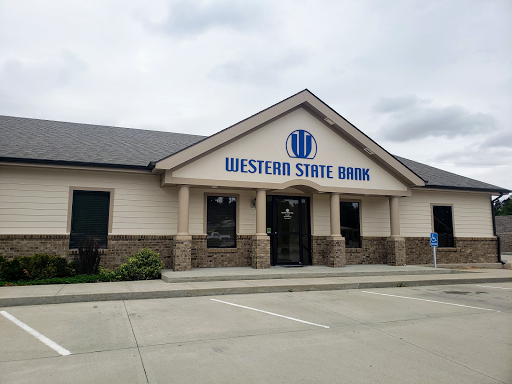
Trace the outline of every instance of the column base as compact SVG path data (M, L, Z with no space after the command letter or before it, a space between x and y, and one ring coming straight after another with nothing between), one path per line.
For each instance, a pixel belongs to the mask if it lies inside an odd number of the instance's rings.
M405 239L401 236L391 236L387 238L388 261L387 259L388 265L397 266L402 266L406 265Z
M341 236L330 236L326 238L327 244L327 266L335 268L342 267L346 267L346 257L345 242L345 238Z
M173 255L173 271L191 271L191 260L192 240L192 236L188 235L177 235L174 240Z
M263 269L270 268L271 261L270 258L270 237L266 235L257 235L252 237L252 268L259 269Z

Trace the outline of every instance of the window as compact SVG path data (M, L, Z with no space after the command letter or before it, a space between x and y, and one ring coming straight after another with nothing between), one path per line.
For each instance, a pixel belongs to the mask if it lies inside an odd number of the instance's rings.
M95 191L73 190L73 197L69 248L76 249L82 244L89 240L93 240L97 242L100 248L107 249L107 241L109 222L110 192L100 191Z
M341 234L345 239L345 244L346 248L361 248L360 233L360 223L359 206L359 202L340 202L340 212L341 230Z
M207 248L236 248L236 197L226 196L207 196Z
M452 206L433 206L433 220L434 232L438 233L438 241L439 247L454 247L453 225Z

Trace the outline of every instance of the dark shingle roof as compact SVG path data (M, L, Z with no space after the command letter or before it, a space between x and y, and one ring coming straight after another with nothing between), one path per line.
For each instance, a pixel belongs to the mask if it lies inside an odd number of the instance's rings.
M424 180L426 187L453 189L476 190L501 192L508 193L509 191L503 188L483 182L449 172L424 164L397 156L394 157Z
M44 162L105 166L114 167L147 168L149 164L180 151L204 139L205 136L115 127L53 121L5 116L0 116L0 160L9 161ZM447 188L501 192L508 193L506 189L448 172L417 162L395 156L403 164L425 181L426 187Z
M137 168L146 167L152 162L177 152L205 138L204 136L165 132L83 124L4 116L0 116L0 158L25 161L29 160L46 161L65 163L83 163L108 166L133 167Z

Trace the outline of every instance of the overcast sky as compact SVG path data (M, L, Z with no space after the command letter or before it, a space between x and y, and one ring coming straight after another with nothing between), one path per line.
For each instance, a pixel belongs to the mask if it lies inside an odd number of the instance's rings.
M0 0L0 114L53 120L210 135L300 91L307 88L391 153L512 190L512 4L511 0L453 0L249 1L222 0L218 1L140 1Z

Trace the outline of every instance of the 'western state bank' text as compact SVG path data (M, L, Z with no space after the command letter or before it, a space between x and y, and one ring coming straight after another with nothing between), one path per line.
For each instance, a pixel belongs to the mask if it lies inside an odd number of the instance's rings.
M336 177L339 179L370 181L369 168L350 167L338 166L336 170L334 166L328 165L321 165L300 163L296 163L294 171L296 177L327 178L332 179ZM260 160L248 159L230 158L226 157L225 169L229 172L237 172L254 174L256 173L261 174L290 176L291 172L291 165L287 162L280 162Z

